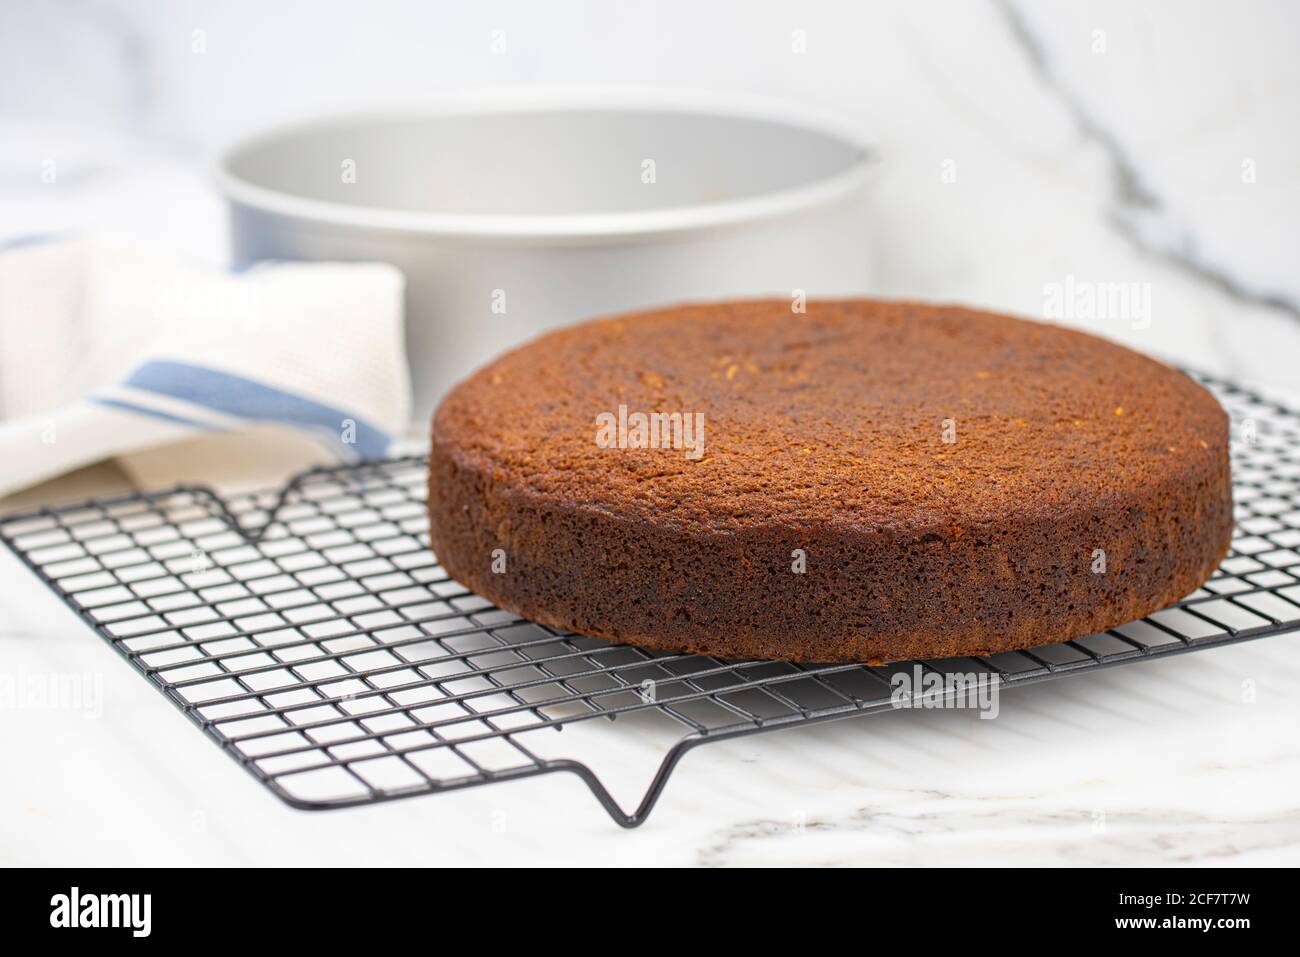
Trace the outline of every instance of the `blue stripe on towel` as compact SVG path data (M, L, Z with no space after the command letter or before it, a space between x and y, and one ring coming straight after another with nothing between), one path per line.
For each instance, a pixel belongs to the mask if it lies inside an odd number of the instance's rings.
M207 431L220 431L212 425L162 410L145 406L115 398L96 396L90 399L97 404L120 409L174 423L197 428Z
M155 360L142 365L127 380L125 385L203 406L225 414L254 421L279 422L296 426L328 438L340 454L350 458L378 458L384 454L390 443L390 437L380 429L357 417L302 396L280 390L241 376L205 367L169 360ZM355 443L343 443L342 436L345 421L354 423Z
M7 237L0 242L0 253L40 245L53 244L71 238L72 234L67 231L56 231L54 232L42 232L21 234L14 236Z

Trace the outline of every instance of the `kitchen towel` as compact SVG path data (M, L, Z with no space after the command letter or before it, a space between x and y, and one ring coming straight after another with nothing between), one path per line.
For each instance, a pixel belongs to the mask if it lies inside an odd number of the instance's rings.
M147 450L154 475L171 457L181 478L197 437L222 435L221 456L234 470L253 467L268 447L267 434L291 444L309 437L320 456L343 461L381 457L408 426L409 388L403 341L403 277L388 264L266 263L236 274L203 267L163 250L116 238L78 238L13 245L0 252L0 495L97 461Z

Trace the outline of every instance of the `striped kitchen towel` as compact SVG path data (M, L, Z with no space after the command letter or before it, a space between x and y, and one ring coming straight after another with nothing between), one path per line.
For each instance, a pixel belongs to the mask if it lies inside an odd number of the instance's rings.
M268 448L267 432L290 445L309 439L317 457L346 460L380 457L407 428L409 388L403 341L403 280L399 271L385 264L267 263L237 274L203 268L162 250L116 239L66 239L14 245L0 252L0 495L100 460L148 451L154 475L173 447L177 478L187 478L182 459L192 456L196 436L222 435L222 456L234 470L255 468L255 458Z

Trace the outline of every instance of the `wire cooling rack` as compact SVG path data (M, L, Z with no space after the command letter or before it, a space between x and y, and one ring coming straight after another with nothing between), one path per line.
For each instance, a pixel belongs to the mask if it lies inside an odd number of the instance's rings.
M1231 553L1208 584L1175 606L1108 632L1023 652L878 667L735 661L641 650L540 626L496 608L448 578L427 546L424 458L406 458L310 471L277 492L221 498L208 488L188 486L0 517L0 538L31 570L239 764L291 806L315 809L363 804L561 771L578 774L618 824L631 827L644 821L682 755L708 741L889 710L895 670L984 676L1004 687L1273 634L1300 628L1300 415L1228 383L1201 377L1232 413L1237 525ZM628 735L641 734L647 721L672 727L674 738L637 809L627 814L579 753L556 758L555 731L582 722L634 715Z

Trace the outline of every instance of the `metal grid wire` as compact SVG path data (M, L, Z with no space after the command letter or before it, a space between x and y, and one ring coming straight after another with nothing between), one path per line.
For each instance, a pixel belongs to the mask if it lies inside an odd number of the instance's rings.
M679 759L699 743L891 709L890 674L917 662L878 667L730 661L705 656L651 652L543 627L496 608L448 578L427 546L424 458L407 458L310 471L280 491L221 499L208 488L188 486L0 517L0 538L44 582L235 760L286 802L299 808L332 808L380 801L559 771L576 772L620 825L643 822ZM1225 382L1203 378L1232 413L1237 524L1232 551L1209 583L1175 606L1108 632L1023 652L919 663L927 671L986 674L1012 685L1288 631L1300 624L1300 415ZM537 755L536 736L571 724L633 713L680 728L638 808L626 814L578 754L558 760Z

